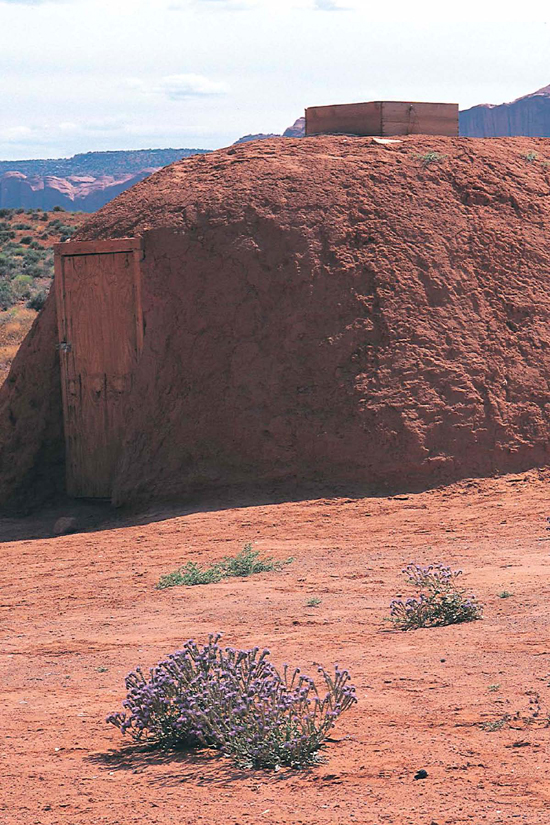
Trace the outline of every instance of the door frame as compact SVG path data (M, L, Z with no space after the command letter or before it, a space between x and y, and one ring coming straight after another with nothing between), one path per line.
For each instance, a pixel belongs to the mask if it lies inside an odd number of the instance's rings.
M137 356L141 355L143 347L143 323L142 300L141 265L143 257L143 241L140 237L91 241L69 241L54 244L54 285L57 319L59 350L67 340L67 325L65 291L64 264L64 259L68 257L84 256L88 257L98 255L120 253L132 253L135 295L136 299L136 338ZM69 418L69 408L68 389L61 356L60 359L60 373L62 393L63 423L66 457L70 448L69 443L68 429L66 423ZM67 494L72 495L72 484L69 475L69 464L67 461L66 473Z

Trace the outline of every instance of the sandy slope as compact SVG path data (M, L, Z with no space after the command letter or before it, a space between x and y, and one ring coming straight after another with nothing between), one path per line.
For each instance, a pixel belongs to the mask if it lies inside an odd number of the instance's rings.
M218 501L196 512L157 513L71 537L25 539L42 526L39 522L0 522L2 535L19 530L20 540L2 544L5 562L1 569L3 742L0 759L3 792L0 819L14 825L112 825L184 823L348 823L419 825L459 823L542 823L550 821L549 727L528 720L532 695L538 692L544 715L550 711L549 575L548 478L536 472L391 499L327 499L223 508ZM269 645L275 662L291 661L312 672L314 662L349 666L361 701L338 725L324 765L304 772L248 773L234 770L228 761L207 754L154 756L126 749L119 733L102 722L108 712L120 706L124 674L138 663L150 665L191 636L200 639L220 628L233 646ZM399 570L409 561L444 561L465 570L465 580L487 606L485 620L469 625L407 633L393 631L384 621L392 595L405 592ZM154 590L158 577L189 558L205 562L239 550L248 539L277 558L296 557L283 572L189 589ZM524 718L489 733L478 725L520 712ZM304 606L313 595L323 599L317 609ZM428 770L428 780L413 781L419 767ZM506 600L496 597L504 588L514 594Z

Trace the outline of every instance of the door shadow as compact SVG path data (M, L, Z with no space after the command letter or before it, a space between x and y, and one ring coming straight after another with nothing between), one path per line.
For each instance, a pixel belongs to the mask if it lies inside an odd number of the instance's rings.
M193 514L321 499L333 499L354 500L369 497L378 498L388 496L391 492L356 486L331 485L311 483L298 485L294 484L259 486L253 490L235 487L201 492L178 502L159 502L146 508L115 508L109 502L101 500L64 499L50 506L24 516L8 516L0 514L0 543L26 540L47 539L70 533L85 533L109 530L123 527L140 526ZM66 531L59 533L59 519L72 519Z

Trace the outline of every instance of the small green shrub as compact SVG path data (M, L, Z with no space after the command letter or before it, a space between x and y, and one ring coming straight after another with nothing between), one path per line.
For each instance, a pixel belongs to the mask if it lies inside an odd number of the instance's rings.
M251 543L247 543L242 551L234 557L226 557L221 563L221 567L224 577L244 577L263 572L268 572L282 569L283 566L292 562L292 558L282 562L277 562L270 557L260 558L259 551L253 551Z
M12 290L14 295L17 300L30 297L31 288L33 280L31 276L22 274L16 276L11 283Z
M32 309L38 312L42 309L46 301L48 293L44 290L40 290L32 294L26 305L28 309Z
M43 259L43 253L38 249L34 248L32 244L25 250L25 262L36 263Z
M4 280L0 280L0 309L5 310L12 306L17 301L13 293L10 283Z
M480 726L481 729L487 732L494 732L498 731L502 729L509 724L513 717L509 714L505 714L499 719L488 722L481 723Z
M439 153L435 151L431 151L426 153L416 155L417 158L422 161L423 166L428 167L433 164L442 162L447 156Z
M162 589L177 586L191 586L211 584L219 581L223 578L221 572L218 566L213 566L209 568L203 569L194 562L189 562L173 573L162 576L157 586L158 589Z
M524 711L518 710L514 713L506 713L502 716L494 720L480 723L479 726L482 730L489 732L499 731L505 727L512 727L517 730L533 727L542 727L546 728L550 727L550 717L547 711L544 707L539 692L531 690L525 693L529 698L529 702L527 707ZM498 688L501 685L491 686Z
M6 278L11 276L16 266L15 262L11 257L4 253L0 253L0 277Z
M24 264L24 273L34 279L43 277L46 274L41 266L37 264Z
M524 155L524 159L530 164L534 163L537 159L538 158L538 154L534 151L530 151Z
M390 619L400 630L413 630L421 628L442 626L473 621L482 618L482 607L474 596L466 597L466 591L457 587L457 580L461 573L439 564L423 567L411 563L403 571L409 583L415 586L417 590L416 596L404 600L396 599L390 603Z
M161 577L156 589L162 589L177 586L191 586L215 583L229 577L245 577L259 573L280 570L284 566L292 562L291 558L281 562L277 562L270 557L260 558L259 551L253 551L252 544L247 543L241 552L233 557L228 557L206 569L202 568L194 562L189 562L174 572Z

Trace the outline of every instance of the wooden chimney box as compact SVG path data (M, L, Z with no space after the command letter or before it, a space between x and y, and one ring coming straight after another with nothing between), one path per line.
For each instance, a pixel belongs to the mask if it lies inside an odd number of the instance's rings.
M372 102L312 107L305 109L306 125L306 136L326 134L349 134L361 136L382 136L386 137L413 134L440 135L457 137L459 133L458 104L438 103L378 101Z

